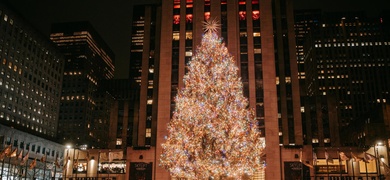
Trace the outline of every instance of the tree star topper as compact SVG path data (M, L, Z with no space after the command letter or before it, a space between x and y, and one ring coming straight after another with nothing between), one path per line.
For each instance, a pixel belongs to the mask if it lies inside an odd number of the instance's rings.
M217 21L215 17L213 20L211 20L203 21L203 27L205 34L206 32L210 32L214 33L218 32L219 27L220 29L221 24L218 23L218 19Z

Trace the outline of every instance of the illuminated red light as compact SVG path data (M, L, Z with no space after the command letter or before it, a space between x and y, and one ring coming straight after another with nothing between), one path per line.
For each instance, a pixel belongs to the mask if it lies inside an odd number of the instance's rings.
M252 12L252 16L253 20L258 20L260 18L260 14L259 10L256 10Z
M239 11L239 20L245 20L246 18L246 12L244 11Z
M180 15L174 15L173 18L173 24L179 24L180 22Z
M210 14L211 16L210 12L205 12L204 17L205 15L204 19L207 20L211 19L210 18Z
M191 14L187 14L186 17L186 23L192 23L193 17L193 15Z

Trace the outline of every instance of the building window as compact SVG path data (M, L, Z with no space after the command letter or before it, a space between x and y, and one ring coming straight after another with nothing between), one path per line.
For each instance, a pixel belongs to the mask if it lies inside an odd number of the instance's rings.
M122 139L121 138L117 138L116 140L116 144L117 146L121 146L122 144Z
M148 128L146 130L146 135L147 139L149 137L151 137L151 130L152 129Z

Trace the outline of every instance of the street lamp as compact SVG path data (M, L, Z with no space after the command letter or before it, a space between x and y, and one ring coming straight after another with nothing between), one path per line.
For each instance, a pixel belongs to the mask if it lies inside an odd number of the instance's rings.
M377 141L376 146L375 144L376 161L378 165L378 169L379 179L380 180L382 179L381 170L381 160L379 154L379 152L378 151L380 146L383 146L383 142L381 141Z
M69 156L69 151L72 147L72 146L68 144L69 145L66 145L67 152L66 155L65 159L66 157L66 163L65 161L66 167L64 165L65 170L64 175L64 179L66 180L67 173L70 159Z

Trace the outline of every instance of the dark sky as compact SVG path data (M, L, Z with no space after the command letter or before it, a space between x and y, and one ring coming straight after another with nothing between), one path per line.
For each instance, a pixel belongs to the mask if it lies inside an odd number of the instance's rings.
M292 0L294 1L294 5L296 9L311 9L309 8L318 9L322 9L325 11L366 11L369 16L377 16L379 12L383 10L384 9L390 9L390 0Z
M0 0L8 2L12 6L29 22L45 35L49 37L51 23L61 22L82 21L86 20L90 22L114 52L116 57L116 67L115 78L127 78L127 71L129 59L131 16L131 3L148 2L159 1L157 0L113 0L109 1L97 0ZM362 10L367 11L368 15L375 16L384 8L390 9L390 0L294 0L294 5L296 9L322 9L325 11L339 11Z

